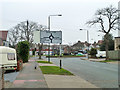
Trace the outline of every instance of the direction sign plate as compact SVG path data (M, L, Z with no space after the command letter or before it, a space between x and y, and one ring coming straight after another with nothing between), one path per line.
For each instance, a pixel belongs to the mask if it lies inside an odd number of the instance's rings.
M40 31L40 43L62 43L62 31Z

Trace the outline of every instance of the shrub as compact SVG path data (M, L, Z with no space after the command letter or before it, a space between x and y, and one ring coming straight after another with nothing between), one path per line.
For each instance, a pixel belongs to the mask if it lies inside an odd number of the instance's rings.
M27 41L21 41L23 42L19 42L17 45L17 51L18 59L22 59L23 61L23 63L28 62L29 52L29 42Z
M94 57L96 56L97 52L98 51L94 48L93 47L90 51L90 55Z

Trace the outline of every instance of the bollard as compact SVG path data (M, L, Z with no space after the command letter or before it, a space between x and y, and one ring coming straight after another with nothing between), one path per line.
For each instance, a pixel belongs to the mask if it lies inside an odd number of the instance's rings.
M35 68L36 70L36 65Z
M62 60L60 60L60 70L62 67Z
M2 90L4 90L4 68L2 64Z
M37 69L37 63L35 61L35 68L33 69Z

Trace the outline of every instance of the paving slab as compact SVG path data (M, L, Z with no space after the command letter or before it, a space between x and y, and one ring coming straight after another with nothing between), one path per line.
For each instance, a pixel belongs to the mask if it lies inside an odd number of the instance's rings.
M38 63L39 66L58 66L54 64L48 64L42 63Z
M37 65L37 69L35 69L35 60L29 60L29 62L25 64L22 71L20 71L20 72L16 79L13 83L13 85L9 88L47 88L48 87L44 77L42 73L42 72L38 66Z
M81 78L78 76L64 75L52 75L44 74L44 76L48 86L48 88L99 88L94 85ZM55 64L51 64L39 63L39 66L57 66Z
M74 76L64 75L49 75L45 74L44 76L46 81L49 88L99 88L94 85L86 81L78 76Z

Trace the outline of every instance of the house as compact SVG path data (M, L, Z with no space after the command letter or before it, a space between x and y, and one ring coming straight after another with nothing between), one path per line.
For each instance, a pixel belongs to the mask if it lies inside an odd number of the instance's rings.
M7 37L8 31L0 31L0 46L8 46L8 44Z
M98 44L97 42L98 45L102 45L103 41L104 40L98 40Z
M82 50L84 47L84 43L80 41L79 41L71 46L73 50Z
M114 50L120 50L119 48L120 42L120 37L115 37L114 46Z

